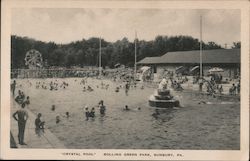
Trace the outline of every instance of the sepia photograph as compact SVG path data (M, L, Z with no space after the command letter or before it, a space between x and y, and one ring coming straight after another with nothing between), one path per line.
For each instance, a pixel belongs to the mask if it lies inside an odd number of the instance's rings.
M99 6L88 5L70 6L49 6L38 5L23 7L14 6L9 8L9 55L9 68L6 76L8 81L6 89L9 103L7 118L9 128L7 145L9 150L65 150L60 155L67 157L72 156L80 159L97 155L93 149L106 150L102 154L104 158L111 159L123 157L128 160L134 157L141 160L184 159L184 153L167 152L168 150L215 151L224 151L239 152L249 146L242 145L242 136L248 136L248 132L242 130L242 119L248 117L248 104L243 106L241 97L248 98L249 94L248 76L242 74L248 66L249 44L242 36L242 9L237 7L221 8L193 8L143 7L136 5L121 7L126 1L120 1L118 7L105 5L101 1ZM161 151L151 153L153 149ZM247 50L241 50L244 45ZM121 151L106 151L111 149ZM88 151L78 151L83 149Z

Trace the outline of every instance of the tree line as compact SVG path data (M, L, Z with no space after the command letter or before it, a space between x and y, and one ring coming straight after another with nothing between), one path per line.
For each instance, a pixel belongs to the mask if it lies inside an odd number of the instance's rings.
M66 44L57 44L53 42L44 42L35 40L27 37L23 37L12 35L11 38L11 69L26 68L24 59L27 51L34 49L39 51L42 55L44 62L44 66L51 67L51 66L64 67L71 68L69 67L77 66L81 67L88 66L98 66L99 50L99 38L94 37L87 39L83 39L80 41L76 41ZM200 47L199 40L194 38L190 36L158 36L153 40L149 41L141 40L135 40L137 45L137 61L139 61L146 57L159 56L171 51L178 51L199 50ZM135 46L134 42L130 42L126 37L122 39L115 42L109 42L101 38L102 50L102 66L107 67L114 68L115 64L119 63L131 67L134 65L134 60ZM222 47L214 42L210 42L206 43L203 42L203 50L216 49L221 49ZM234 42L234 46L231 48L240 48L240 42Z

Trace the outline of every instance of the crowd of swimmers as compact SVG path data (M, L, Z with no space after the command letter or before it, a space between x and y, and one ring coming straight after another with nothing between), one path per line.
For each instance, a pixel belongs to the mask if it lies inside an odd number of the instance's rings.
M87 89L84 85L83 90L83 92L87 92L85 91L91 92L95 90L90 86L88 84Z
M198 83L199 87L199 91L202 92L203 90L203 86L205 86L205 90L209 96L210 95L215 96L215 94L219 94L221 95L225 93L227 93L224 88L224 85L220 82L222 82L221 80L219 81L213 77L212 76L210 80L208 80L204 78L194 77L193 82L193 84ZM183 77L171 77L167 79L164 76L163 81L165 78L166 86L170 80L171 86L172 88L177 91L182 91L183 89L184 88L180 85L189 81L189 80L186 75ZM231 95L240 95L240 80L235 83L232 83L228 90L228 94Z
M233 95L240 94L240 82L238 82L237 85L233 84L232 85L229 90L230 95Z
M70 84L65 81L58 81L56 78L55 80L48 82L50 83L43 81L39 81L35 82L35 88L38 89L43 89L47 90L56 91L60 89L65 89L70 86L68 85ZM128 97L128 93L130 89L135 89L137 88L137 84L136 82L131 80L132 79L125 79L127 80L123 80L120 84L115 87L114 91L116 92L120 92L120 89L124 88L125 93ZM82 78L79 82L81 83L79 83L82 87L82 91L85 92L90 92L94 91L94 87L92 85L88 84L88 80L87 82L88 77L84 77L86 78ZM96 89L103 89L107 90L111 88L110 87L109 83L104 83L102 80L101 83L96 85ZM14 93L15 88L16 84L15 79L14 81L11 85L12 93ZM30 88L32 85L32 84L28 79L27 82L29 85ZM140 89L144 89L144 88L143 84ZM76 82L79 80L75 79L75 83Z
M18 90L18 94L15 98L15 101L20 105L24 104L29 105L30 104L30 100L29 96L25 96L24 92L20 90Z
M15 94L17 84L15 79L11 85L11 91L13 95L14 99L17 104L21 106L22 107L18 111L13 114L14 119L18 121L18 126L19 132L18 136L20 144L25 145L24 140L24 131L26 122L28 118L28 113L25 109L29 104L30 106L30 97L25 95L25 94L22 90L18 90L17 94ZM103 100L100 100L97 106L91 107L85 106L83 113L83 115L86 119L87 120L95 118L97 116L105 116L107 108L106 107ZM60 83L58 81L54 80L49 83L49 85L45 83L40 81L35 83L35 88L45 89L46 87L50 87L46 89L54 88L51 90L55 90L55 88L63 88L69 86L68 83L64 82ZM43 119L43 114L39 112L36 117L34 122L35 128L35 133L39 136L41 136L44 132L45 134L45 123L46 123ZM54 113L57 109L56 105L52 104L50 109L55 115L54 114L56 124L60 124L62 120L62 117L70 118L71 115L69 111L66 111L63 115ZM136 84L130 84L130 82L126 82L125 86L120 85L119 88L125 88L126 93L128 92L130 88L136 88ZM100 86L98 86L102 89L106 89L109 88L109 84L101 82ZM134 111L134 109L129 108L126 104L122 110L125 111ZM79 83L85 86L87 82L88 81L84 80ZM96 108L98 108L100 115L96 115ZM28 81L28 85L32 87L32 83ZM142 107L138 107L137 110L140 111ZM141 89L145 88L142 85ZM25 119L21 119L24 118L25 116Z
M88 106L85 106L85 112L86 120L89 120L89 118L94 118L95 116L95 107L92 107L90 111L89 110ZM102 100L100 100L98 104L99 112L100 112L100 116L104 116L106 112L106 106L104 105L104 101Z
M53 81L49 81L51 82L49 83L42 81L37 81L35 84L35 88L38 89L43 89L47 90L47 89L52 91L55 90L62 89L66 89L69 85L68 83L64 81L60 82L57 79ZM17 86L16 81L15 79L12 84L11 82L11 91L13 95L15 94L15 90ZM32 85L32 81L31 83L28 79L27 82L27 83L30 88ZM20 86L21 88L21 85Z
M23 141L25 125L28 115L24 110L30 103L30 97L26 96L24 92L19 89L16 95L17 84L15 79L11 84L11 92L13 96L16 103L21 107L18 111L13 114L14 119L18 121L19 134L18 136L20 145L25 143ZM36 89L55 90L68 88L69 84L65 81L60 82L56 79L47 83L42 81L38 81L34 84ZM106 112L106 107L103 100L100 100L97 106L91 107L85 106L84 111L84 117L88 120L96 117L96 113L95 108L99 109L100 116L104 116ZM115 92L119 92L123 87L127 96L129 91L129 90L138 88L136 82L126 80L124 85L120 84L115 87ZM38 113L34 125L35 123L36 134L40 135L42 130L44 133L45 122L41 118L43 113ZM212 93L216 91L221 94L224 90L222 84L217 84L212 79L207 86L207 92ZM235 85L234 83L229 89L229 94L232 95L240 94L240 81ZM87 79L83 79L80 81L80 85L83 85L83 91L94 91L94 88L87 84ZM171 85L174 89L182 89L181 84L178 80L170 79ZM96 85L96 88L109 90L110 86L109 83L102 82L98 85ZM55 115L55 123L58 124L61 122L61 115ZM70 114L67 110L63 116L70 119ZM56 105L51 105L51 111L56 111ZM127 104L123 109L125 111L131 111ZM31 88L32 84L33 83L28 80L28 84ZM159 115L159 111L156 111L153 116ZM186 78L181 81L185 82L189 80ZM168 82L166 79L165 83L166 87ZM136 110L142 110L139 106ZM144 89L144 86L141 86L141 89ZM22 119L25 118L26 116L26 119Z
M25 97L24 91L18 90L18 94L15 98L15 101L20 105L24 103L24 104L29 105L30 103L30 101L29 96ZM95 116L95 107L89 108L87 105L85 108L85 114L86 120L89 120L89 118L94 118ZM45 122L40 120L40 119L42 115L43 114L39 113L35 122L36 127L36 131L38 131L38 129L44 129L44 126ZM103 100L100 100L98 104L99 111L101 116L104 116L106 111L106 107ZM60 115L57 115L55 120L56 124L60 123L61 119ZM125 89L126 93L127 93L130 87L130 86L127 82L125 85ZM106 87L110 85L108 84L104 84L102 81L101 86L101 88L108 88ZM51 106L51 111L55 111L56 110L56 106L54 105ZM126 104L123 110L128 111L130 110L127 105ZM69 118L70 116L69 112L66 112L65 115L66 118ZM43 83L38 82L37 85L40 85L43 89ZM87 90L93 90L89 85ZM14 79L13 84L15 84L16 86L16 81ZM52 82L49 84L53 85L56 84ZM84 82L82 80L81 84L85 84L86 82L82 83ZM65 85L69 85L64 82L63 83ZM141 110L140 106L137 110ZM13 89L12 89L12 91L16 91ZM121 89L123 87L121 86L120 86ZM117 88L119 91L119 87ZM14 86L12 85L13 86L12 88L14 88ZM143 86L142 89L144 88Z
M224 88L222 84L217 84L215 81L211 80L209 81L205 81L206 85L206 92L210 95L221 94L219 95L223 94L224 90ZM230 88L229 86L229 92L228 90L229 95L236 95L236 94L240 95L240 80L237 84L236 86L234 82L231 86Z
M124 89L126 96L128 96L128 93L130 89L136 89L137 85L136 82L125 81L122 83L117 85L114 90L116 93L120 92L120 89ZM90 92L94 91L93 85L92 87L90 84L87 84L87 80L86 79L82 79L80 82L80 85L82 85L82 91L85 92ZM108 83L104 83L102 80L101 83L96 85L96 89L102 89L106 90L110 89L110 84ZM144 90L144 88L143 84L140 89Z

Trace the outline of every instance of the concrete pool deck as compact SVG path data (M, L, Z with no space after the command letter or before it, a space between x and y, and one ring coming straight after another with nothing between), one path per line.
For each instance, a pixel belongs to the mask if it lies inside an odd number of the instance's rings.
M25 132L24 141L27 145L22 145L18 144L18 125L17 123L12 116L13 113L20 108L14 101L15 100L12 100L13 106L11 106L15 108L11 108L11 133L14 139L17 148L39 148L43 147L43 149L52 149L50 148L56 149L54 148L60 149L64 149L65 147L56 136L52 133L51 133L49 129L45 129L45 132L40 136L38 136L35 132L35 123L36 115L27 108L26 109L28 112L29 117L26 124Z

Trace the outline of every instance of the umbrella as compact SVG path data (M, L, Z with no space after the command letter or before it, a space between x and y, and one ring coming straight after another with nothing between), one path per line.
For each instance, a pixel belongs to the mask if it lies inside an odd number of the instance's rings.
M197 66L193 67L190 71L192 72L200 68L198 67L200 66Z
M140 68L140 70L145 71L151 68L147 66L144 66Z
M179 67L178 68L177 66L176 71L182 69L184 67L182 66Z
M215 67L216 68L211 68L209 71L210 73L215 72L223 72L225 71L221 68Z
M181 73L185 70L184 66L179 66L181 67L177 67L175 72L177 73Z
M116 68L120 66L122 65L119 63L118 63L113 66Z

